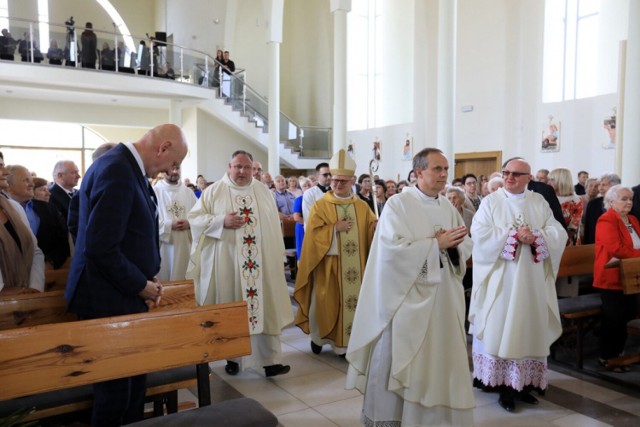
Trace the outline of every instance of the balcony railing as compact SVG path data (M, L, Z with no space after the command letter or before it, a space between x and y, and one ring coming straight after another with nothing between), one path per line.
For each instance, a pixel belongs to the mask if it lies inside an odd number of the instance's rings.
M221 63L207 53L163 41L158 41L148 35L142 37L119 33L115 27L113 33L94 29L76 28L71 21L61 24L56 24L10 17L10 27L14 36L0 36L0 55L3 60L19 60L36 64L92 69L108 72L130 73L149 78L164 78L174 80L178 83L196 85L211 89L214 96L225 99L225 103L268 132L268 100L248 84L246 69L237 69L233 72L226 72ZM328 158L332 155L331 142L331 129L299 125L284 114L280 112L280 141L303 158ZM50 45L44 52L38 43L41 24L48 24ZM90 29L94 36L82 37ZM133 39L140 40L136 46Z

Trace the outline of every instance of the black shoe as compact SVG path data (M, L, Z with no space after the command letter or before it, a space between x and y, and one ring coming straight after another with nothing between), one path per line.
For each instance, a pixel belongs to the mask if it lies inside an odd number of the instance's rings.
M538 399L529 393L527 392L523 392L518 396L519 400L525 403L535 405L539 404L539 403Z
M234 376L238 374L239 370L239 364L235 362L231 361L227 361L227 363L225 367L225 372L230 375Z
M290 370L290 366L288 365L276 364L277 365L272 365L264 367L266 377L270 377L274 376L281 375L288 373Z
M311 342L311 348L313 353L316 354L320 354L322 350L322 346L320 345L315 344L312 340Z
M508 412L513 412L515 409L515 402L513 396L510 394L504 393L500 393L500 396L498 401L500 406Z
M346 353L342 353L344 354L339 354L338 357L344 359L346 359Z

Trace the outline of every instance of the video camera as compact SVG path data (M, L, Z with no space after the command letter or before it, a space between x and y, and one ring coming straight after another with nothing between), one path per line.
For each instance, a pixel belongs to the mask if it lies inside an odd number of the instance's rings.
M65 23L67 30L69 33L73 33L75 29L74 24L75 26L75 23L72 15L69 19L70 20L65 21Z

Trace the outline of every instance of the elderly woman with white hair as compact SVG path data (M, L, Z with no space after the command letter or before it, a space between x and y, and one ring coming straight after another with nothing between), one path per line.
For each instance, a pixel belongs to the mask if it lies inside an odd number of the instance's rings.
M501 188L504 186L504 181L501 176L497 176L490 178L487 184L488 189L489 193L492 193Z
M594 271L594 279L593 286L599 290L602 298L602 323L600 335L600 364L607 369L617 372L629 371L629 366L617 367L609 367L609 359L622 355L627 337L626 323L636 317L637 303L636 295L624 295L618 267L605 267L608 263L620 259L640 257L640 224L637 218L629 214L633 205L633 194L630 188L621 185L615 185L606 192L604 198L605 213L601 215L597 222L596 233Z
M462 188L455 186L448 186L445 191L446 191L446 197L451 203L458 211L462 217L463 221L468 230L470 229L473 217L475 212L471 210L464 206L464 204L466 199L464 190Z

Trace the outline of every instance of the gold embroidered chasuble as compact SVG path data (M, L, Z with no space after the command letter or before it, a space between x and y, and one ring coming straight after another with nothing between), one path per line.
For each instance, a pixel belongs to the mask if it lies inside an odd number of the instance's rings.
M339 347L346 347L348 343L365 266L374 232L375 216L366 203L353 196L348 199L339 199L330 191L313 205L308 219L295 288L294 296L300 307L297 314L296 323L305 333L309 334L309 314L312 293L315 293L315 301L317 309L316 319L321 337L331 340ZM350 220L355 226L347 232L334 232L335 225L338 220ZM337 240L335 247L337 251L335 255L331 254L334 236Z

